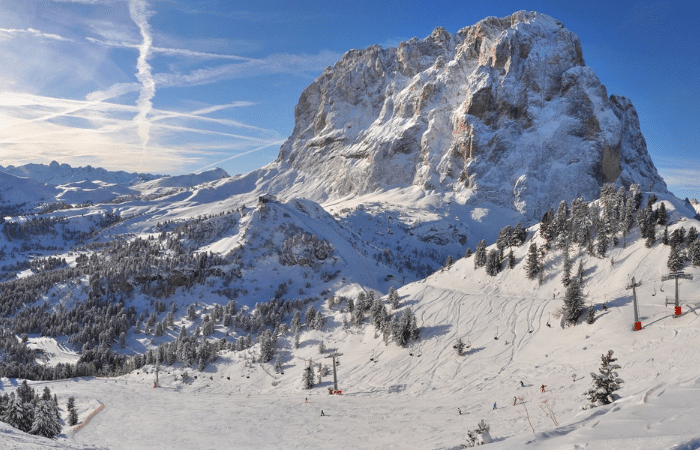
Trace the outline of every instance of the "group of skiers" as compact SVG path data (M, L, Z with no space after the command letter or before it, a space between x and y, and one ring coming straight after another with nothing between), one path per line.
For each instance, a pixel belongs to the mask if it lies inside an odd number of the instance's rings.
M541 393L545 393L546 391L546 385L542 384L540 388ZM517 405L518 400L517 396L513 396L513 406ZM494 402L493 406L493 410L497 410L497 402ZM524 388L525 386L523 381L520 381L520 387ZM458 408L458 414L461 415L461 410L462 409ZM574 373L573 378L575 382L576 380L576 376Z

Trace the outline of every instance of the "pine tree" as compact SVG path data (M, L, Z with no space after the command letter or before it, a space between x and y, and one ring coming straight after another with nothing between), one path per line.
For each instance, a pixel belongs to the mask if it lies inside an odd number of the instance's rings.
M454 263L454 257L453 259L452 255L448 255L447 259L446 260L444 268L447 269L449 269Z
M78 424L78 415L77 410L74 408L68 411L68 423L71 427Z
M598 255L602 258L604 258L607 252L608 247L609 243L608 241L608 237L605 232L601 228L598 233L596 240L596 251Z
M470 258L472 256L472 252L471 248L467 247L464 257L466 258Z
M698 237L698 233L697 229L693 226L691 226L687 234L687 243L689 246L694 242L696 241Z
M545 249L551 249L551 244L556 237L557 237L556 230L553 224L554 215L553 208L550 208L543 216L540 225L539 231L540 235L545 239Z
M585 299L581 286L577 278L573 278L567 289L564 298L564 305L563 312L566 323L575 325L578 319L581 315L584 309Z
M486 273L491 276L496 276L500 272L501 266L500 258L498 250L492 249L494 250L489 251L487 258L486 265Z
M509 252L507 265L509 269L513 269L515 267L516 263L516 262L512 248Z
M311 366L308 366L304 368L302 383L303 381L303 389L308 389L306 390L313 388L314 384L314 375Z
M259 338L260 342L260 362L269 362L274 355L274 343L270 331L266 330Z
M322 330L325 324L325 318L320 310L319 311L318 310L314 319L313 328L316 330Z
M496 243L496 245L501 254L503 254L504 249L511 246L512 236L512 229L510 225L507 225L499 231L498 237Z
M654 224L653 223L649 225L648 226L647 234L646 238L645 245L647 248L651 248L654 244L656 240L656 233Z
M457 341L453 347L454 348L456 349L457 353L459 356L463 356L465 347L465 345L460 336Z
M316 315L316 311L313 305L309 305L306 311L304 321L305 319L305 324L308 330L313 329L313 325Z
M290 329L293 334L296 334L299 330L301 326L301 314L299 310L296 310L291 320L290 325ZM350 303L352 299L348 300L348 307L350 307Z
M532 242L530 245L528 250L528 254L525 267L526 272L526 276L530 279L536 279L541 269L539 259L539 254L538 249L536 243Z
M486 241L482 239L478 243L476 247L474 258L474 265L475 269L476 269L485 265L487 257L486 248Z
M680 246L672 246L669 255L668 259L667 264L668 269L672 272L677 272L683 269L684 264L684 260L680 253Z
M419 336L420 331L417 326L417 322L414 313L410 308L404 309L400 318L396 321L392 321L392 332L395 342L402 347L406 347L411 340L417 340Z
M684 227L680 227L680 228L675 229L671 234L669 241L670 245L676 247L680 246L684 243L685 239L685 231Z
M700 240L695 239L690 246L688 251L690 260L694 267L700 266Z
M511 245L516 247L520 247L525 243L527 236L527 232L522 226L520 222L518 222L512 232L511 237Z
M596 318L595 313L595 308L592 304L588 309L586 320L587 324L592 324L594 323Z
M400 305L398 293L396 291L393 286L391 287L390 287L388 296L390 305L391 305L392 309L398 309Z
M275 373L276 373L280 374L282 371L282 365L281 360L279 355L277 355L277 356L274 363L274 367Z
M593 379L593 387L584 393L593 406L597 406L605 404L611 404L614 400L613 393L619 389L622 382L615 370L622 367L614 362L618 360L613 357L613 351L609 350L607 354L601 355L601 366L599 369L600 375L590 372Z
M667 214L666 210L665 203L661 202L658 207L657 210L656 217L657 215L656 222L659 225L666 225L667 223Z
M563 252L562 278L562 284L566 287L571 283L571 278L572 262L569 253L569 245L567 244Z
M23 402L21 396L16 393L15 397L10 402L4 414L3 419L4 422L22 431L27 432L31 429L34 418L34 413L32 405L30 402Z
M670 243L668 229L668 225L667 224L664 228L664 231L662 237L662 244L667 245Z
M61 428L57 407L53 401L54 400L41 400L35 410L34 419L29 434L38 435L53 439L55 437L60 434Z

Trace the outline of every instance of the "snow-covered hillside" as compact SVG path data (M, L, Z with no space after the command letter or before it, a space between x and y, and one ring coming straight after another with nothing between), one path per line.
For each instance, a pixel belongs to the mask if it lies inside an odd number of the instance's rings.
M658 242L649 249L635 228L602 258L576 246L571 253L574 268L582 261L585 304L596 307L596 322L587 325L583 316L575 326L566 325L561 317L565 289L561 283L562 251L555 247L546 254L542 281L527 278L525 267L530 244L545 245L537 226L529 230L525 245L513 248L516 265L493 276L474 266L475 255L457 260L450 268L399 289L399 311L411 307L421 328L421 337L405 349L384 340L371 323L354 326L344 305L317 304L328 320L322 330L301 329L299 348L294 348L293 335L279 336L276 345L283 373L275 373L273 362L253 362L259 350L257 345L244 352L225 352L203 371L180 366L160 368L158 389L153 389L154 367L150 364L121 377L30 383L39 389L48 384L63 406L68 395L76 396L81 421L102 404L106 405L78 432L65 428L61 441L73 446L91 445L116 449L217 447L228 445L244 448L312 447L317 448L458 448L482 418L490 425L493 449L618 448L697 448L700 436L694 425L700 397L695 369L700 355L695 344L700 332L696 315L698 270L687 262L684 271L695 279L679 281L682 314L677 318L665 299L674 297L674 281L662 281L671 247ZM613 349L620 365L619 375L624 381L614 404L587 409L583 392L591 387L589 372L598 370L601 354ZM301 389L303 368L311 361L330 366L329 351L338 352L337 378L342 395L328 395L334 379L329 372L312 390ZM659 195L668 213L669 230L700 228L700 222L689 218L682 202L670 196ZM631 279L642 283L636 290L642 329L634 332ZM460 337L469 347L461 357L453 346ZM211 339L225 338L225 327L218 325ZM12 391L17 381L4 379L3 390ZM186 370L191 379L184 383L181 376ZM328 350L319 354L321 340Z
M648 155L633 106L624 97L611 96L584 62L577 37L554 18L520 11L506 18L487 18L452 35L439 28L425 40L412 39L396 48L352 50L303 92L296 114L296 128L275 162L247 175L230 176L221 170L165 178L57 164L0 168L0 380L2 393L11 393L27 378L38 393L46 386L57 396L64 427L55 447L80 448L461 448L482 418L491 426L492 448L700 448L700 436L693 424L700 402L696 310L700 245L695 207L670 195ZM581 409L602 354L611 348L619 359L622 387L613 405ZM0 448L39 448L39 439L2 427ZM680 315L676 318L669 272L682 269L694 279L681 278ZM67 427L66 399L75 396L81 427ZM634 331L631 283L635 279L642 330ZM332 354L336 354L339 395L332 395ZM0 396L0 410L10 407L10 397ZM586 323L588 308L596 313L594 323ZM456 350L460 341L467 346L462 356Z

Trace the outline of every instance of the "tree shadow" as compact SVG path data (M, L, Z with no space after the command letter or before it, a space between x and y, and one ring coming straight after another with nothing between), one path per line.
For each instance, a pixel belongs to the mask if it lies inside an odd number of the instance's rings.
M435 326L421 327L420 330L421 339L436 337L445 335L451 327L450 325L437 325Z

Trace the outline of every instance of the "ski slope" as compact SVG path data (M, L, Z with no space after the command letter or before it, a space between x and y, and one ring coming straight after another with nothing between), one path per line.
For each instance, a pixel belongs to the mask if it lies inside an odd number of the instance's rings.
M700 449L700 432L695 425L700 414L699 338L700 270L687 264L684 271L695 278L679 281L682 315L675 318L672 305L665 305L666 297L674 297L674 283L661 282L670 248L659 243L647 250L636 230L603 258L572 251L573 267L583 260L586 300L597 308L596 323L565 327L560 315L564 290L560 281L561 252L552 249L545 259L546 274L541 285L525 277L524 262L529 242L514 250L517 266L490 278L483 268L474 269L473 259L460 259L449 268L399 289L401 308L412 307L421 328L421 339L405 349L384 342L372 325L342 325L350 317L337 306L321 306L328 320L324 330L303 330L300 348L293 348L292 336L281 337L276 344L285 373L276 374L271 363L251 363L258 347L245 352L226 352L203 372L186 369L195 378L186 383L181 380L182 367L163 367L159 374L159 388L153 389L153 366L116 378L81 379L31 383L37 390L48 384L63 409L69 395L75 396L81 422L101 406L105 406L77 431L65 426L59 439L49 444L72 448L151 449L238 448L458 449L466 440L466 432L483 419L491 426L492 449L622 449ZM624 382L614 404L588 409L583 393L592 385L589 373L600 367L600 355L612 348L622 368L617 371ZM343 395L328 395L328 388L334 387L331 374L310 390L301 389L303 368L310 362L330 365L329 353L321 355L317 347L322 339L327 348L338 352L337 383ZM0 448L23 449L36 448L36 439L10 428L0 435ZM679 226L700 228L700 222L677 213L672 201L664 198L670 213L670 231ZM642 285L637 290L642 331L633 331L632 291L626 288L632 277ZM458 337L471 346L460 358L453 347ZM20 381L2 379L2 391L13 391ZM527 236L539 244L535 226ZM545 412L549 405L554 417Z

